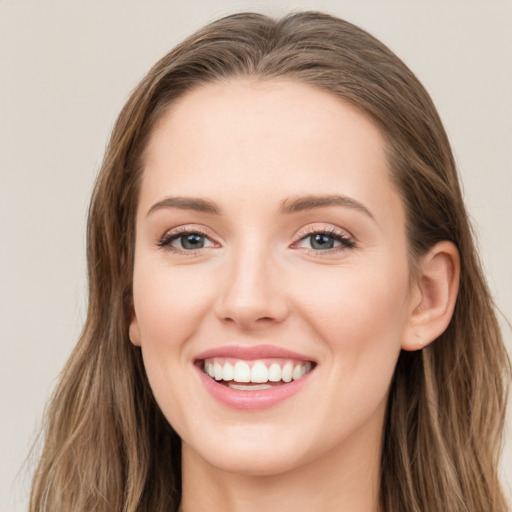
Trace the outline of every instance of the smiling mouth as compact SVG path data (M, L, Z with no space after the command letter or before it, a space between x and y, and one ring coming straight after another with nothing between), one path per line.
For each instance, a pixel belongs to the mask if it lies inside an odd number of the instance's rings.
M316 365L314 362L275 358L269 359L261 359L252 361L233 358L216 357L196 361L204 373L220 384L235 390L248 391L256 391L274 388L300 379L312 371Z

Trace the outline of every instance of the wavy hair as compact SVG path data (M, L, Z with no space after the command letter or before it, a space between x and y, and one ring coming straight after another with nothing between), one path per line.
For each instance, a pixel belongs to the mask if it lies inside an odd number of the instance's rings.
M180 439L159 410L145 375L140 349L129 342L128 329L131 308L135 218L144 151L154 126L171 104L186 92L204 84L245 76L265 80L286 79L316 86L356 106L377 124L385 138L392 177L405 205L410 259L413 263L439 240L450 240L457 246L462 261L459 295L451 322L440 338L421 351L401 353L392 382L383 437L379 504L384 512L475 512L508 510L497 473L497 469L510 369L491 297L484 278L461 193L456 167L447 136L429 95L405 64L379 41L353 24L319 12L300 12L277 20L255 13L234 14L211 23L177 46L154 66L132 93L115 125L93 193L88 219L87 238L89 297L87 318L79 342L71 355L47 411L43 451L34 477L30 512L136 512L163 512L177 509L181 495Z

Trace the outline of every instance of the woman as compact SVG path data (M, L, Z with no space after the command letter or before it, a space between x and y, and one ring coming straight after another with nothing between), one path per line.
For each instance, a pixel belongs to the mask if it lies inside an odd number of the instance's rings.
M155 65L132 94L117 121L93 195L88 226L89 308L84 332L66 368L49 411L45 446L33 486L31 510L245 510L457 511L508 510L497 477L497 462L510 368L473 241L448 140L428 94L404 64L382 44L355 26L322 13L299 13L277 21L258 14L239 14L221 19L190 37Z

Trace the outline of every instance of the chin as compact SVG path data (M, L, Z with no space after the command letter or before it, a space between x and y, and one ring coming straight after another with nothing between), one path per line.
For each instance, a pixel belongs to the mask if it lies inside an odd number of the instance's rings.
M271 455L266 452L262 453L255 450L248 450L248 452L242 456L238 454L228 453L230 454L219 454L218 457L207 459L208 463L220 470L242 476L261 477L267 477L274 476L286 473L301 465L298 460L294 457L283 454Z
M233 432L213 438L202 436L198 443L193 445L185 443L184 449L191 451L212 466L223 471L244 476L255 476L264 477L285 473L303 464L306 457L306 453L301 453L300 448L304 448L304 444L290 435L274 435L260 425L259 428L252 429L245 426L239 427L243 432ZM250 430L254 431L254 436L251 436Z

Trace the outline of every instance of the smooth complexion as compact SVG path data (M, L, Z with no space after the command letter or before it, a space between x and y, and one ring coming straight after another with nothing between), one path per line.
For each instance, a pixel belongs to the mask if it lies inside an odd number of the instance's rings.
M161 409L183 441L183 510L227 511L329 510L378 511L379 457L388 390L400 349L419 349L444 331L453 310L458 279L457 252L447 241L437 245L420 263L420 276L413 280L409 270L404 207L390 179L384 140L374 123L353 107L325 92L297 82L237 80L195 89L171 107L158 124L147 148L137 216L134 279L134 310L130 330L131 341L141 347L150 384ZM296 393L261 407L239 408L216 399L203 383L207 376L196 366L198 354L227 347L257 348L263 345L291 351L316 364Z

